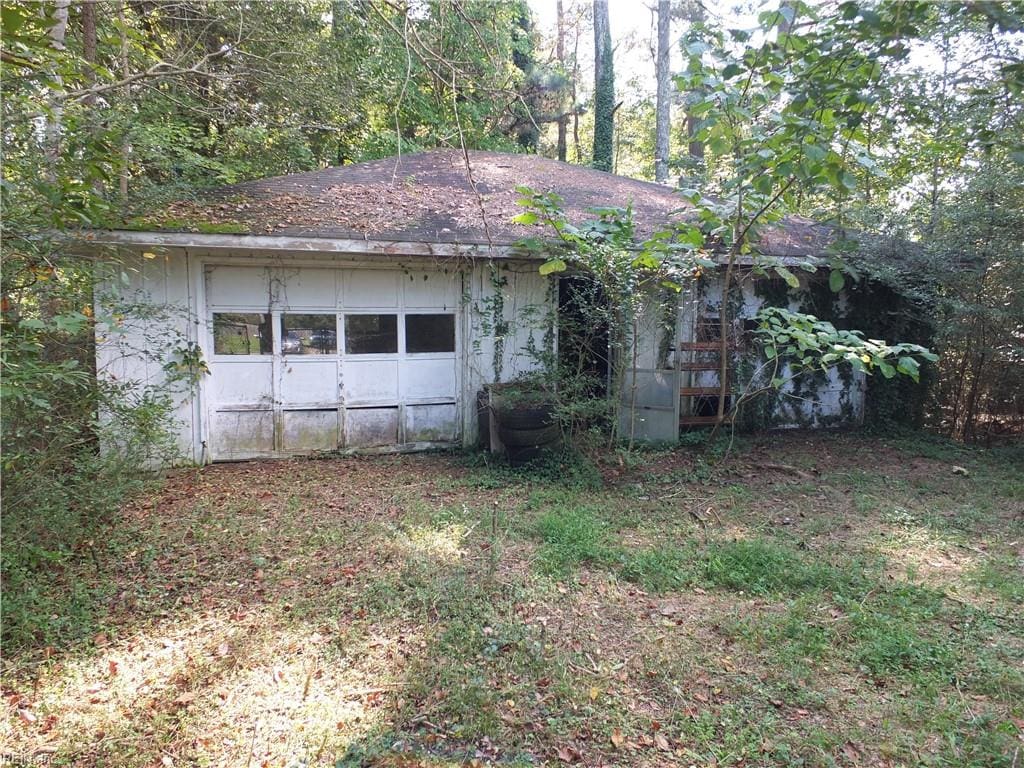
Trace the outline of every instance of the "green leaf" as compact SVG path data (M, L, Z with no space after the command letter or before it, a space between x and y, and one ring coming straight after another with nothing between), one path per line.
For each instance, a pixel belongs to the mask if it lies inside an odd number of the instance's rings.
M789 270L783 266L779 265L774 267L776 273L792 288L796 289L800 287L799 279Z
M897 367L899 371L905 374L916 378L919 372L920 365L916 359L906 356L901 356L898 360Z
M539 273L544 276L559 272L563 272L567 269L567 265L564 260L555 258L546 262L539 267Z
M5 6L0 9L0 23L2 23L3 32L5 36L10 37L15 35L26 19L25 14L28 12L23 8L15 6Z
M813 162L818 163L825 159L828 153L828 150L820 146L813 144L804 145L804 152L806 157Z
M716 136L709 141L709 146L713 153L717 155L723 154L729 150L729 143L724 137Z
M632 262L633 267L641 269L656 269L659 265L659 261L652 253L641 253Z
M841 292L845 284L845 278L842 272L838 269L834 269L830 272L829 285L833 293L837 293Z
M774 186L772 177L768 175L762 175L755 178L753 185L755 190L760 193L766 195L770 194L772 191Z
M740 74L744 71L743 67L735 63L731 63L725 67L722 72L722 78L727 80Z
M539 216L533 212L524 212L513 217L511 222L519 224L530 225L537 223L539 220Z

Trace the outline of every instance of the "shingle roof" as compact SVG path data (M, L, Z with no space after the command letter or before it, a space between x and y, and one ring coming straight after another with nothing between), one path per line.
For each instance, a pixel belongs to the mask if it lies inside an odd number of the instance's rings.
M510 220L523 210L517 203L516 186L526 186L542 192L554 191L564 199L564 210L572 222L592 218L588 208L632 205L638 234L647 235L684 213L690 204L670 188L533 155L469 151L471 175L461 150L439 150L253 181L220 188L197 200L173 203L151 229L188 230L195 221L238 233L415 242L510 245L527 236L545 236L537 227L515 224ZM759 251L780 256L819 255L831 238L829 228L792 216L763 235Z

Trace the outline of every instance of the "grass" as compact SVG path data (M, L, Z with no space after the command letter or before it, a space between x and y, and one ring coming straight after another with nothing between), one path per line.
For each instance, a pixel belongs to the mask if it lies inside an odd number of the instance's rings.
M20 616L17 595L5 594L4 745L19 760L44 754L53 765L429 765L494 764L848 766L870 765L1011 766L1020 753L1024 728L1023 512L1020 452L970 450L928 439L795 434L745 438L739 455L725 464L695 449L613 452L592 461L565 455L518 471L481 456L433 455L345 458L224 465L172 474L163 486L133 500L84 550L61 561L59 582L78 590L75 616L46 613L47 592L33 595Z

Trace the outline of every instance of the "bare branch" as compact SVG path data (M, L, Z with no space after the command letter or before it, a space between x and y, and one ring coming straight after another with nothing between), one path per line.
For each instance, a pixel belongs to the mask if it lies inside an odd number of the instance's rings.
M119 89L137 82L145 80L191 74L201 74L207 77L217 77L203 68L209 63L225 57L234 51L234 47L226 45L217 51L203 56L200 60L190 67L182 67L166 62L159 62L145 70L116 81L68 92L62 95L62 100L76 102L95 97L107 92Z

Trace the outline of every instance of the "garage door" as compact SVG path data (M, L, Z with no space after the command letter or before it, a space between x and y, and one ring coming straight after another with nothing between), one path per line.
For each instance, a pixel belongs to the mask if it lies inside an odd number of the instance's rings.
M215 461L303 453L344 448L411 447L455 442L458 438L460 319L457 310L462 284L460 272L353 269L206 266L207 341L211 375L207 386L210 454Z

